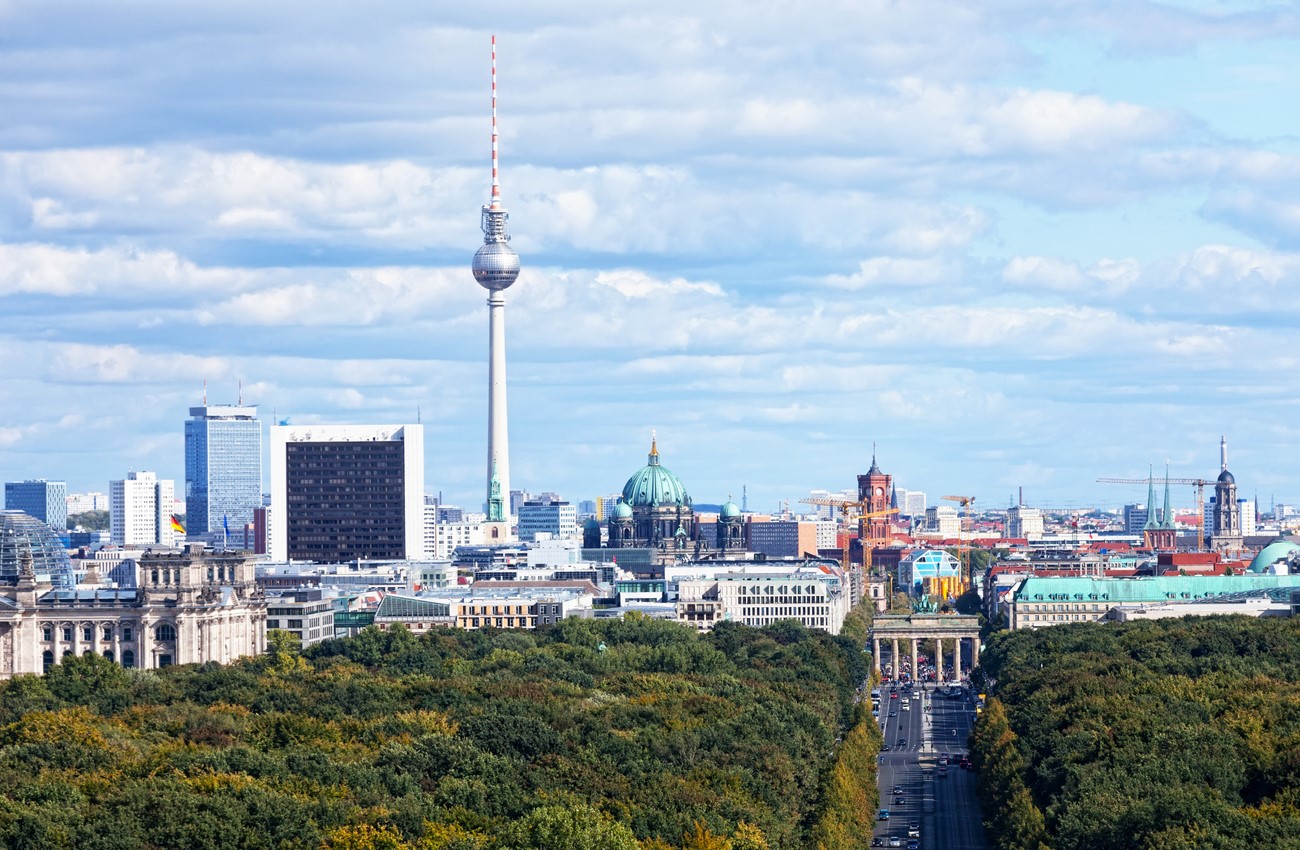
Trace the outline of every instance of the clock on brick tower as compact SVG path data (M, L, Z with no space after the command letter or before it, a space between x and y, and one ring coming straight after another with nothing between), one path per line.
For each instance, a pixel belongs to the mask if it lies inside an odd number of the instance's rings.
M873 448L872 464L867 473L858 476L858 498L863 504L863 511L866 515L889 510L892 490L892 476L883 473L877 465ZM882 515L867 518L863 522L862 533L865 539L874 543L882 542L889 538L889 517Z

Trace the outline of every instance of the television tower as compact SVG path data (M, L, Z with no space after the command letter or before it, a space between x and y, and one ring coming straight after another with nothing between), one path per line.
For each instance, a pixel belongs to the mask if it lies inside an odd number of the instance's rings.
M496 62L495 39L493 34L491 41L491 201L482 207L481 216L484 243L474 254L472 268L475 280L489 292L489 376L487 486L488 522L508 522L509 466L504 312L504 290L514 283L520 271L519 255L508 245L510 238L506 231L508 215L500 200L496 103Z

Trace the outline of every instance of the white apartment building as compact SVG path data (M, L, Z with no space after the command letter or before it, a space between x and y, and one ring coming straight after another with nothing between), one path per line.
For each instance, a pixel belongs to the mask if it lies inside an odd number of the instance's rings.
M1043 538L1044 526L1042 514L1039 509L1022 506L1017 506L1008 509L1007 522L1005 532L1007 538L1035 540Z
M472 520L450 523L436 523L436 512L432 514L435 521L430 522L428 510L426 512L425 545L427 556L435 560L449 560L457 546L481 546L487 543L482 521Z
M126 479L111 481L109 486L110 542L120 546L154 546L175 547L177 535L171 523L174 500L174 481L158 479L153 471L129 472Z
M950 506L942 505L929 507L925 510L925 529L929 536L936 536L943 539L954 539L960 537L961 521L957 509Z
M833 520L817 520L815 523L815 533L816 545L819 550L828 549L833 549L838 547L837 535L837 523Z
M72 515L92 511L102 511L109 510L109 500L106 494L95 492L69 494L66 498L68 515Z

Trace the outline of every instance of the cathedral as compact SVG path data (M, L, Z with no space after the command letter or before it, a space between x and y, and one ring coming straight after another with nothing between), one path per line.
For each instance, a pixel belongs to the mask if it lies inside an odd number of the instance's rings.
M608 521L608 548L651 548L663 552L696 557L705 552L745 552L745 521L739 506L729 500L721 506L713 541L703 539L691 499L680 479L661 464L657 441L653 438L646 465L628 479Z

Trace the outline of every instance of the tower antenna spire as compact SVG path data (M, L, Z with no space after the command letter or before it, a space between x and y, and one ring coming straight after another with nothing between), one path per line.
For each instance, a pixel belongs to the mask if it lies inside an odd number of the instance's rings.
M496 46L495 33L491 37L491 190L490 207L497 210L500 206L499 164L498 157L497 95L496 72Z

